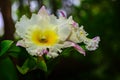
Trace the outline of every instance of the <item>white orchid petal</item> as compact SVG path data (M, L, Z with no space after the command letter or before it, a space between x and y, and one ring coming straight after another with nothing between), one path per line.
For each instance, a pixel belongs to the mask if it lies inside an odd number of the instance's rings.
M67 25L60 26L58 32L59 35L61 40L64 41L68 38L71 32L69 25L65 24Z
M20 22L18 22L15 24L16 32L19 36L24 37L25 34L29 26L29 20L28 19L24 14L20 20Z
M47 55L48 57L53 58L57 57L59 54L56 52L49 52Z

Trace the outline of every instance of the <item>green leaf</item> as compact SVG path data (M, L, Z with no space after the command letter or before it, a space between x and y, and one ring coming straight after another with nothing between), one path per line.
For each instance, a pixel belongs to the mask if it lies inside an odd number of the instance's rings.
M74 48L73 47L69 47L64 49L63 49L62 53L59 55L66 57L68 57L72 54L69 53L73 52Z
M0 80L18 80L17 72L15 67L13 63L9 57L7 57L1 60L0 61Z
M26 59L24 63L21 67L17 65L17 68L20 73L24 75L25 74L29 71L33 70L37 68L42 70L46 72L47 72L47 66L43 58L44 57L36 57L28 56L30 57Z
M26 59L23 65L21 66L23 67L17 66L19 65L16 66L19 72L24 75L25 74L27 73L29 69L28 65L29 59Z
M29 68L27 67L21 67L17 65L18 66L16 66L19 72L24 75L25 74L28 72Z
M21 47L17 46L16 47L16 43L13 43L9 50L9 52L13 52L17 53L21 51Z
M34 57L29 57L29 58L25 60L24 64L21 66L23 67L21 67L17 65L17 68L20 73L24 75L25 74L29 71L35 69L36 65L36 61L35 61Z
M0 56L4 55L11 46L13 42L14 41L9 40L5 40L1 42L0 45L0 49L1 47L0 52Z
M8 52L9 52L9 55L15 58L19 58L21 56L19 55L25 54L21 51L23 51L21 47L16 46L16 43L13 43ZM24 52L25 52L25 51L24 50Z
M38 59L37 66L38 68L46 72L47 72L47 66L43 58L44 57L39 57Z

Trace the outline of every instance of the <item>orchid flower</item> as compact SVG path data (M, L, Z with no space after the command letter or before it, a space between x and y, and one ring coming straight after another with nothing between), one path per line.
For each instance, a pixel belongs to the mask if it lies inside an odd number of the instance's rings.
M58 56L59 55L58 52L61 53L63 48L72 47L76 49L79 52L84 55L85 55L85 50L76 43L79 43L84 42L86 44L86 48L89 50L95 50L98 46L99 41L100 41L99 37L96 37L92 39L89 39L85 36L89 35L84 31L83 27L79 27L78 23L75 22L72 18L72 16L71 16L67 19L66 15L63 11L59 11L60 13L60 15L58 19L56 16L48 14L48 13L45 7L43 5L38 13L39 14L32 14L31 18L30 19L28 18L24 15L22 17L16 24L15 26L16 28L16 32L19 36L22 39L18 41L16 45L19 46L25 47L29 54L35 56L42 56L44 54L48 56L49 57L53 57L53 58Z
M43 6L38 13L39 14L32 14L32 15L31 19L28 19L25 15L23 16L22 17L19 22L17 22L15 26L16 28L16 33L23 39L18 41L17 46L21 46L26 48L26 49L30 55L41 56L44 54L46 54L50 57L54 57L57 56L59 51L61 51L61 50L64 46L64 44L63 44L65 41L69 36L71 31L69 27L66 27L70 25L69 24L62 22L64 23L60 24L58 19L53 15L49 15L46 10L44 6ZM64 26L65 25L67 26Z

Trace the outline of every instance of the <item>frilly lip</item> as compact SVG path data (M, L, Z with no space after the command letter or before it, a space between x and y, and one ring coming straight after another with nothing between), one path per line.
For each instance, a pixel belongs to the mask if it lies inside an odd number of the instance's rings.
M100 38L101 37L97 36L92 39L92 40L96 41L98 44L100 40Z
M87 45L86 43L86 48L91 51L95 50L99 47L98 46L100 39L100 38L101 37L97 36L92 39L88 40Z

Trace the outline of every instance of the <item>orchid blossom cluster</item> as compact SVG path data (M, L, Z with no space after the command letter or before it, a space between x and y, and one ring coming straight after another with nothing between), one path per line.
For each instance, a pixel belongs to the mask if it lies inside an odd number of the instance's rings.
M20 37L22 39L17 42L17 46L21 46L25 48L27 48L26 49L30 55L35 56L41 56L45 54L46 55L53 58L58 56L59 54L57 53L61 53L63 49L63 48L72 47L76 49L79 52L84 55L86 54L84 49L77 44L80 43L84 43L86 45L86 49L90 50L94 50L97 49L100 38L98 36L92 39L87 38L88 32L87 34L83 28L83 26L79 27L78 23L75 22L72 18L72 16L71 16L68 18L66 18L64 12L60 11L60 14L63 15L58 17L58 19L56 16L48 14L48 13L45 7L43 6L38 13L39 14L32 14L32 16L29 20L24 14L20 20L20 21L16 23L15 28L16 26L16 32Z

